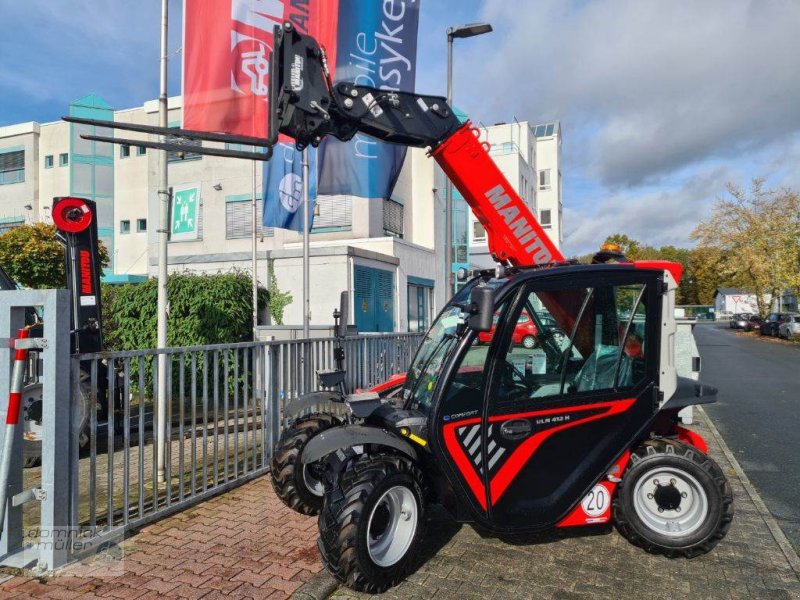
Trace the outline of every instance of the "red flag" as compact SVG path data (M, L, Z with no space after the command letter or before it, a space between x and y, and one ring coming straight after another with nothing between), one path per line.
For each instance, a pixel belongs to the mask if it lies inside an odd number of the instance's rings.
M312 34L326 51L330 67L336 64L336 37L338 10L338 0L185 0L183 58L183 127L188 129L231 133L250 136L267 137L269 67L268 63L273 43L273 27L289 19L300 32Z

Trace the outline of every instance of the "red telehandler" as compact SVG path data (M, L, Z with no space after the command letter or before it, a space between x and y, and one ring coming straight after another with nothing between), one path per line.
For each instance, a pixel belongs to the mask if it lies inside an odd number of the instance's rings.
M285 407L285 415L296 416L273 452L273 482L288 505L307 514L319 512L319 547L324 564L338 580L355 589L376 593L395 585L418 564L429 505L441 504L459 521L475 523L498 535L520 534L560 528L615 526L626 539L652 553L689 558L708 552L725 536L733 517L732 490L719 466L707 454L704 439L681 426L677 412L689 405L715 402L716 389L676 375L674 301L682 266L664 261L629 261L613 252L600 252L591 266L565 260L492 160L471 123L460 124L444 98L329 81L323 48L288 23L276 28L270 67L270 137L242 142L271 148L281 133L294 139L298 149L318 145L327 134L346 141L359 132L390 143L427 148L484 225L497 269L476 271L443 309L427 333L405 377L369 393L328 395L332 406L340 402L347 414L341 419L332 411L304 415L314 402L300 397ZM216 141L225 135L116 124L116 128ZM535 322L535 340L517 346L512 335L522 313ZM166 144L87 136L92 139L175 150L181 146L180 139ZM220 148L191 150L233 156ZM245 156L266 160L270 152ZM91 125L108 123L76 120Z
M348 419L311 435L294 453L293 472L322 482L319 549L327 569L351 588L377 593L397 583L414 567L422 542L428 505L439 502L459 520L473 522L499 535L613 523L626 538L648 551L672 557L692 557L709 551L726 534L733 516L732 491L721 469L706 454L705 441L679 424L678 411L685 406L715 401L716 389L677 376L674 364L674 297L682 266L664 261L628 261L612 253L598 254L596 264L580 265L566 261L489 156L471 123L461 124L443 98L371 88L344 82L331 85L320 46L288 24L276 29L271 69L271 139L281 133L294 138L299 148L318 144L327 134L346 141L361 132L391 143L427 148L486 228L490 251L499 265L495 270L478 271L446 305L426 335L407 374L401 393L383 399L376 393L345 396ZM534 320L537 334L532 344L515 344L514 330L522 313ZM310 421L300 419L284 435L284 441ZM480 344L479 333L492 332L489 344ZM274 457L287 449L279 442Z

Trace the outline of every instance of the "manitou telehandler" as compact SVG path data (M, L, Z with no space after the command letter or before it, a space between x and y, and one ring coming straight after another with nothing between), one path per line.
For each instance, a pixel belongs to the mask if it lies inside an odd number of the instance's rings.
M327 134L346 141L359 132L390 143L427 148L483 224L497 269L475 271L432 323L406 375L385 384L388 389L402 385L399 393L328 394L332 411L304 415L309 398L294 399L284 411L295 417L273 451L272 476L277 491L290 506L306 514L319 513L319 547L324 564L337 579L356 589L379 593L400 581L418 561L429 505L439 503L459 519L500 535L613 523L623 536L646 550L672 557L693 557L711 550L725 535L733 518L733 493L722 471L707 455L704 439L679 424L678 411L689 405L714 402L717 390L676 375L674 301L682 266L664 261L628 261L612 251L600 252L591 266L567 262L491 159L476 127L459 122L444 98L374 88L346 82L331 84L323 49L288 23L276 28L270 67L269 138L255 138L68 118L84 124L176 136L164 143L85 135L89 139L172 150L186 149L183 141L234 141L268 148L265 154L192 146L194 152L266 160L280 133L293 138L298 149L318 145ZM535 340L515 345L514 330L522 313L535 322ZM336 418L339 406L347 409L345 418Z
M321 47L288 24L276 29L271 66L271 139L279 132L292 137L300 148L318 144L327 134L346 141L359 132L393 143L427 147L486 229L490 250L500 266L495 270L477 272L446 305L425 336L396 399L384 399L377 393L344 397L349 415L344 423L329 415L312 415L296 421L276 447L274 468L289 447L300 462L291 467L297 483L323 481L323 499L299 508L306 513L319 509L320 552L328 570L352 588L380 593L405 577L419 555L428 504L441 503L459 520L474 522L497 534L522 533L558 527L592 526L613 522L626 538L650 552L689 558L708 551L726 534L733 515L732 491L721 470L707 455L703 439L679 425L678 411L688 405L715 401L716 390L676 375L674 364L674 297L681 273L680 264L658 261L625 261L606 252L591 266L567 262L493 162L471 123L461 124L443 98L377 89L350 83L330 84ZM522 313L534 320L536 334L533 342L515 344L514 330ZM273 469L275 481L285 474Z

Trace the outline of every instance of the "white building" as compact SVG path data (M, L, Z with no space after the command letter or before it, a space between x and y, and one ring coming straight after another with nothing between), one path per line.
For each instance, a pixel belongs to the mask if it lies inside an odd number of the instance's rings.
M444 175L423 149L409 149L391 199L369 199L347 196L320 196L311 239L311 324L329 324L341 290L351 292L351 320L363 331L424 330L447 299L444 251ZM137 281L157 273L158 153L141 147L89 142L79 137L94 128L59 121L51 123L25 123L0 128L0 230L35 220L49 221L52 197L70 195L89 197L97 202L99 234L113 258L104 280L115 282ZM169 179L173 194L173 213L188 218L173 234L169 246L169 269L175 271L221 272L234 268L251 271L252 162L246 160L188 154L169 156ZM551 175L549 190L537 184L536 156L548 156L547 168L557 174L560 155L560 132L557 128L548 136L537 137L526 122L486 128L494 159L534 212L542 217L543 192L551 192L559 201L551 206L551 229L560 233L560 176ZM302 235L290 231L260 227L258 234L258 280L264 285L272 268L279 288L292 294L293 301L284 312L285 324L302 323ZM69 105L69 115L151 125L158 125L157 102L152 100L139 107L114 111L98 96L90 95ZM462 247L455 262L464 263L464 254L470 254L468 265L483 266L491 260L468 211L462 204ZM181 122L181 97L169 98L169 124L176 126ZM186 193L194 193L196 201L190 214L176 209ZM146 133L96 131L100 134L146 140ZM256 168L256 194L261 195L261 163ZM552 157L543 149L546 142L553 145ZM261 222L262 207L259 201L257 220Z

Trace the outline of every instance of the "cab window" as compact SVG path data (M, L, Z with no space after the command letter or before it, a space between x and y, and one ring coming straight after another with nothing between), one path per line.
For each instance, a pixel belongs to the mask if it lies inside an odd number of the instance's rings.
M632 388L645 377L645 357L647 321L645 284L633 284L530 291L517 308L519 315L530 315L531 327L522 335L518 321L514 331L506 332L503 343L506 347L504 358L498 363L496 401L501 404L515 404L537 398L550 399L564 395L605 390L622 390Z

